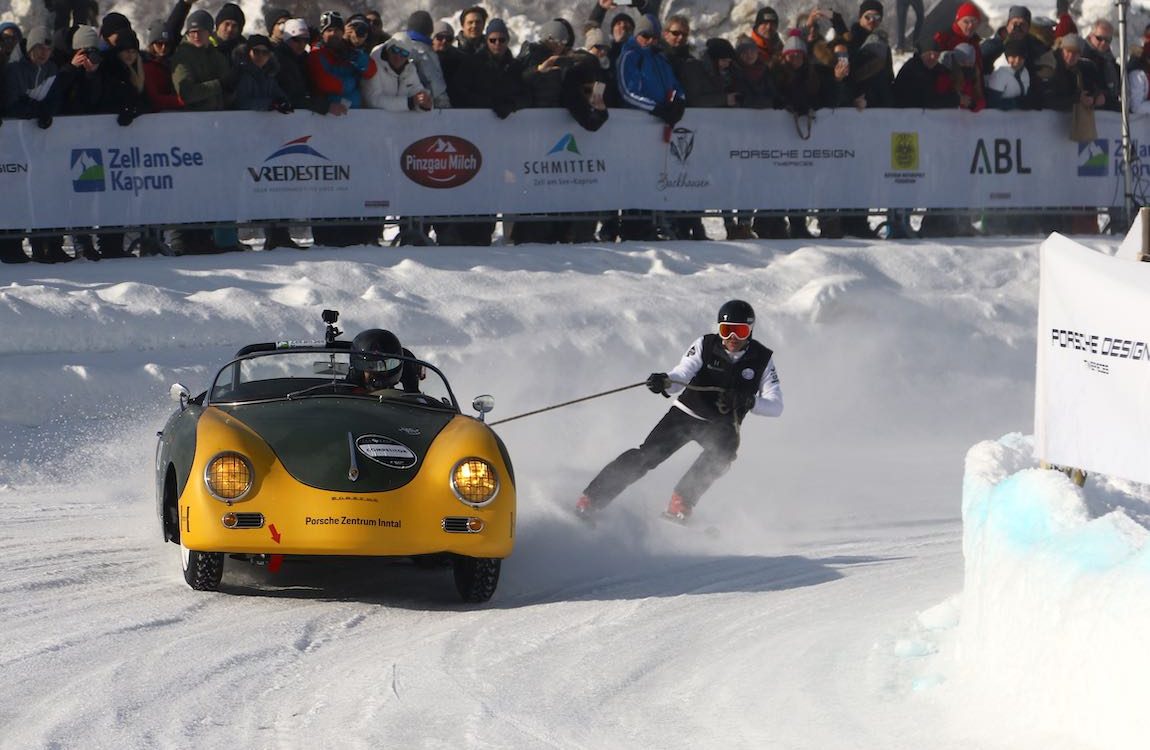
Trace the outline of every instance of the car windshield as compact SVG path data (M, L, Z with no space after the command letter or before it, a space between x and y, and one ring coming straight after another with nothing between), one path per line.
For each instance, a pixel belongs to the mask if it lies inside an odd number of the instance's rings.
M345 396L398 401L417 405L458 410L458 405L444 376L434 366L416 359L361 353L316 347L305 349L288 349L252 353L230 362L219 371L210 390L209 403L235 403L272 400Z

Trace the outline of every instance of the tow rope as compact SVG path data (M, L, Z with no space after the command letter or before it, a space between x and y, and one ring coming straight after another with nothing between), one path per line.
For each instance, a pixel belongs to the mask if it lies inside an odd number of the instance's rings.
M609 395L642 386L646 386L647 380L619 387L535 410L488 423L491 427L523 418ZM671 381L671 385L683 385L687 390L708 391L722 391L726 389L715 386L693 386L675 381Z

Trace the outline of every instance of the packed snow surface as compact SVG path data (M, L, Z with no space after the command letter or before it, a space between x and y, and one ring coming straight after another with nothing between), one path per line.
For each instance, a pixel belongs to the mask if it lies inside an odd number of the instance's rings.
M932 242L696 242L548 247L326 249L4 267L0 280L0 618L0 743L1 747L323 747L995 749L1144 748L1150 594L1144 488L1093 475L1081 491L1058 472L1037 470L1031 447L1039 239ZM493 601L480 607L459 604L447 572L373 560L319 565L289 560L278 574L230 560L220 593L193 592L181 580L178 548L162 542L154 508L153 450L177 380L197 393L237 348L256 341L319 337L321 309L338 309L347 334L382 325L446 372L462 402L492 393L498 419L641 381L673 366L728 298L746 298L760 312L755 336L774 349L787 407L781 419L748 418L739 459L699 505L693 527L681 528L658 519L675 481L698 453L692 445L622 494L593 531L574 520L570 507L599 467L643 438L669 404L641 387L497 426L516 464L520 509L517 545ZM1118 241L1092 237L1086 243L1112 254Z

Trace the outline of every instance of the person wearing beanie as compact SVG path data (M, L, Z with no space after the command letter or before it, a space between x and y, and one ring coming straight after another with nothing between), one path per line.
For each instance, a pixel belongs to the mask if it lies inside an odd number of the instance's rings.
M185 36L171 56L172 79L176 92L189 111L224 111L235 84L235 73L228 57L212 43L215 21L207 11L201 9L193 12L187 18ZM197 254L221 252L211 230L178 230L171 233L171 248L177 254Z
M232 60L234 51L245 41L243 34L246 18L241 8L235 3L229 2L224 4L215 16L215 30L211 43L224 54L227 59Z
M754 41L763 59L769 66L773 66L780 61L783 44L783 40L779 33L779 17L776 11L770 7L762 7L756 14L750 35L750 39Z
M1007 39L1003 47L1002 60L986 79L986 92L988 107L999 110L1032 109L1035 104L1035 95L1038 90L1033 88L1031 75L1027 68L1028 47L1023 39Z
M109 12L102 20L98 32L100 38L106 41L108 48L114 48L116 43L116 36L123 31L131 30L131 24L128 18L122 14L117 12Z
M146 49L142 55L145 83L145 93L151 110L156 112L184 110L185 106L175 90L172 78L170 59L176 47L171 37L171 33L164 20L157 20L150 24L143 39Z
M981 13L972 2L964 2L957 8L952 26L935 34L934 39L940 53L952 52L959 44L970 44L975 54L975 65L973 69L965 70L958 76L953 70L948 74L946 83L952 86L959 93L960 107L977 111L985 107L985 99L984 95L986 70L983 61L980 38L977 30L983 19Z
M880 29L883 18L883 5L877 0L863 0L859 8L859 17L843 37L847 44L851 80L856 84L855 107L893 107L893 89L894 73L892 52L885 32Z
M893 84L894 106L900 108L925 109L953 109L958 107L958 94L953 90L947 70L939 64L940 53L934 40L929 37L923 37L916 46L917 53L902 64ZM945 75L945 79L939 80Z
M1051 47L1036 34L1032 33L1032 19L1030 10L1024 6L1010 6L1006 24L981 43L980 48L981 66L984 76L989 77L999 65L1005 44L1011 41L1019 41L1026 45L1026 65L1031 79L1037 81L1039 62Z
M34 120L41 129L49 129L60 109L60 98L54 90L54 84L60 71L56 63L52 61L52 44L53 32L45 26L36 25L29 28L25 40L25 54L17 59L10 59L4 67L5 85L1 90L4 96L0 104L6 118ZM32 262L49 263L72 261L72 257L63 251L63 235L48 236L28 236L32 251ZM4 249L4 262L23 262L27 260L22 251L22 238Z
M270 40L274 44L281 42L283 37L283 25L292 16L291 12L284 8L278 7L269 7L264 10L263 16L264 18L265 29Z
M635 23L634 18L629 14L625 12L619 12L613 18L610 27L610 37L616 47L621 51L622 44L634 35Z
M307 57L308 75L314 93L328 102L328 113L336 115L346 114L347 110L362 107L360 80L372 78L377 73L377 66L366 51L354 49L345 37L345 23L342 15L334 11L329 11L322 14L320 19L321 43L313 48Z
M432 48L438 58L445 82L450 82L461 64L464 56L468 54L455 44L455 31L451 24L445 21L440 21L435 24L432 40ZM450 100L450 91L448 96Z
M407 40L406 46L411 52L411 58L423 84L431 93L434 109L446 109L452 106L447 87L447 82L439 57L432 47L432 36L434 32L434 22L430 14L424 10L417 10L408 17L405 30L396 33L391 39Z
M686 105L686 94L666 58L659 50L656 43L659 35L659 23L652 14L646 14L636 22L634 36L625 42L617 63L617 84L624 105L648 112L670 126L676 124L683 115Z
M267 36L258 34L250 34L244 44L238 47L236 56L237 78L235 97L235 109L264 112L274 111L284 114L290 114L294 109L278 82L277 77L279 64L273 53L273 44Z
M540 108L552 108L561 106L560 102L563 78L575 60L569 53L571 40L568 35L569 26L559 19L554 19L540 26L538 41L527 43L520 55L524 68L524 82L526 86L531 107Z

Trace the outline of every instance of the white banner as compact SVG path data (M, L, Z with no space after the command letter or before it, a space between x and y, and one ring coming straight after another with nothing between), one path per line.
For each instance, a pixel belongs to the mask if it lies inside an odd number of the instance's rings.
M1035 415L1036 456L1054 464L1080 468L1141 482L1150 482L1150 314L1150 265L1105 255L1055 233L1041 246Z
M818 111L808 133L788 113L775 111L694 109L672 130L642 111L616 110L601 131L584 132L564 110L524 110L501 121L488 111L446 110L425 114L356 110L345 117L267 112L173 113L145 115L121 128L111 116L61 117L46 131L29 121L6 121L0 131L0 230L291 219L556 213L636 208L649 210L938 208L985 209L1100 207L1122 204L1119 120L1113 113L1098 113L1099 140L1083 145L1068 140L1069 114L1048 112L985 112L847 109ZM1150 130L1150 117L1139 117L1133 123L1134 135Z

